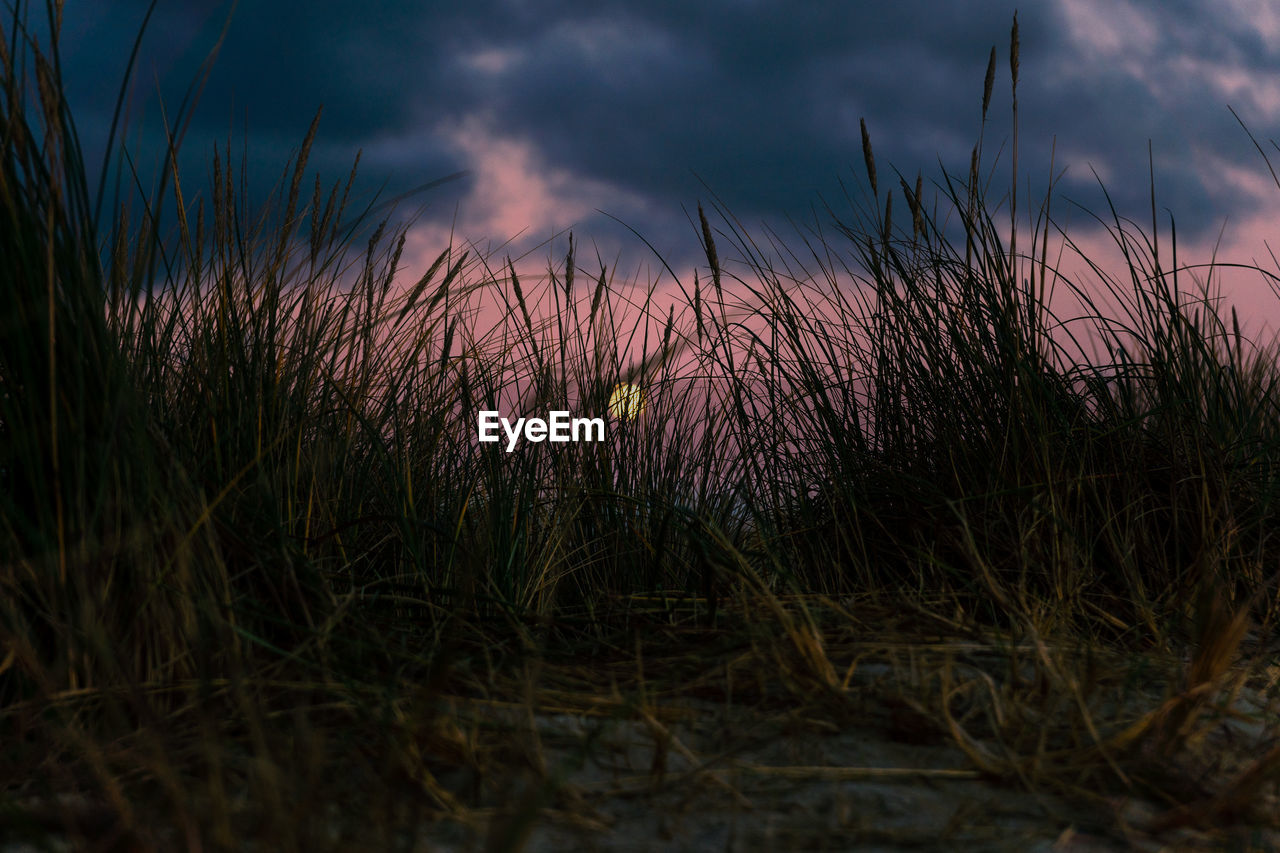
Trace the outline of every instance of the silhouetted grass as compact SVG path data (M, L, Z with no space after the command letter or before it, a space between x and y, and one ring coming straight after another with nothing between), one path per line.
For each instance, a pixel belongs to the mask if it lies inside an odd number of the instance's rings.
M536 285L474 248L447 247L409 289L393 289L407 226L372 225L348 207L356 173L330 189L303 186L313 126L264 211L247 211L227 152L214 152L211 184L197 193L179 180L175 142L158 195L99 220L58 76L56 44L36 45L16 12L4 34L0 353L0 762L11 811L0 831L47 830L229 848L252 839L273 849L400 845L420 814L494 825L493 844L516 843L562 792L531 727L486 740L449 710L454 702L512 700L537 708L601 708L642 720L666 747L654 690L781 703L843 720L851 711L852 635L909 636L918 629L981 637L1038 674L990 693L989 726L955 714L952 659L934 659L909 706L958 744L985 775L1039 791L1152 790L1168 804L1164 826L1226 822L1260 801L1280 759L1271 749L1224 790L1188 793L1166 763L1149 773L1150 755L1180 756L1222 685L1241 686L1241 654L1266 648L1277 598L1272 537L1280 460L1274 347L1254 347L1206 293L1189 299L1178 258L1113 209L1105 221L1128 263L1118 274L1095 268L1094 293L1061 278L1048 262L1049 202L1022 230L995 218L1017 196L987 197L979 142L968 177L889 188L863 128L869 194L795 241L755 241L723 210L697 211L708 264L673 308L582 265L575 248ZM476 412L604 414L619 382L645 388L649 408L636 420L611 420L606 443L504 446L476 442ZM1113 683L1159 653L1181 688L1138 709L1100 704ZM1076 289L1085 328L1108 358L1083 362L1046 298L1054 285ZM707 655L751 661L754 688L690 675ZM493 813L516 765L550 787ZM315 816L330 807L361 823L347 838L327 836ZM1129 306L1119 324L1102 318L1101 293ZM645 671L641 643L670 652ZM74 792L91 805L51 805ZM176 230L158 221L171 204Z

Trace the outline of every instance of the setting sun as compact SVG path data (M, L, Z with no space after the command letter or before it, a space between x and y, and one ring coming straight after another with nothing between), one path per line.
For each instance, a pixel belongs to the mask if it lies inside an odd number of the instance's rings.
M609 411L612 417L622 420L633 420L643 412L647 402L643 393L639 386L631 384L618 384L613 390L609 403Z

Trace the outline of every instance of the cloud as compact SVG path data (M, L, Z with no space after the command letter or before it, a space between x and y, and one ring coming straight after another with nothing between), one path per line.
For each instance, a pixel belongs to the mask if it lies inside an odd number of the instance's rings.
M418 227L445 239L455 223L463 238L502 240L521 232L534 243L570 225L584 242L599 237L608 253L626 243L633 258L648 252L597 207L623 219L662 250L687 260L696 256L696 239L683 211L716 196L748 227L809 219L825 198L839 208L841 181L856 186L863 175L859 119L870 128L883 188L894 184L892 168L936 182L943 168L962 178L981 130L987 166L996 165L995 198L1007 191L1013 138L1008 55L1013 3L796 4L777 0L675 2L477 0L472 3L316 0L310 4L240 3L193 122L184 166L201 178L214 140L226 140L231 121L244 135L252 180L270 188L321 103L325 109L311 167L327 182L344 179L359 149L363 187L396 193L460 169L471 169L471 181L432 193ZM1226 106L1233 106L1262 143L1280 135L1279 13L1263 0L1044 0L1018 6L1021 37L1018 128L1020 193L1043 194L1052 164L1066 173L1056 190L1062 215L1089 222L1064 202L1074 200L1101 214L1108 208L1095 172L1123 216L1149 217L1149 169L1153 168L1158 206L1172 211L1186 245L1212 243L1227 216L1252 236L1274 209L1265 164ZM66 0L66 74L89 137L105 134L119 74L147 2ZM137 148L159 145L152 75L160 74L166 103L175 106L221 30L229 2L159 4L139 65ZM982 80L991 46L998 52L996 86L985 130L980 115Z
M451 122L437 129L437 135L455 150L473 177L459 206L463 215L459 224L463 232L505 241L528 234L519 245L527 245L530 239L540 240L573 227L584 218L593 215L596 208L608 206L635 211L643 209L644 201L639 195L594 179L583 179L564 169L546 164L537 148L525 140L495 132L493 118L471 114L459 122Z

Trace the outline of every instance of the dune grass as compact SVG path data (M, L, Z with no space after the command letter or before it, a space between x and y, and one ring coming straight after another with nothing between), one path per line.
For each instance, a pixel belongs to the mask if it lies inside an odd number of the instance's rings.
M535 713L553 707L642 718L662 740L659 708L688 690L744 704L775 703L838 720L850 711L856 642L976 637L1035 674L984 693L985 716L960 716L953 659L934 657L906 702L990 779L1039 791L1146 793L1164 804L1161 827L1257 821L1280 767L1277 750L1260 752L1223 788L1199 790L1171 769L1221 703L1267 665L1277 600L1275 527L1280 448L1275 347L1253 345L1206 293L1188 296L1185 267L1149 233L1113 209L1105 220L1128 266L1095 272L1094 292L1058 277L1045 249L1057 235L1049 204L1019 222L1016 184L992 198L978 143L969 176L891 187L864 131L865 185L848 208L792 240L751 238L724 209L697 210L706 264L673 307L570 251L541 282L521 281L512 262L451 245L407 289L395 288L405 230L350 209L357 173L330 188L303 185L314 125L264 210L248 211L227 152L214 152L210 185L196 191L178 175L176 142L156 195L99 216L58 76L56 43L37 45L16 12L4 32L0 185L0 745L0 832L138 839L168 827L170 844L307 850L405 846L423 815L486 825L491 849L519 846L539 819L573 820L575 807L537 747ZM477 411L605 413L612 388L629 381L649 395L643 417L610 421L607 442L505 448L475 441ZM467 700L526 706L530 725L483 737L448 710ZM1082 360L1046 299L1053 286L1076 288L1083 317L1066 328L1097 341L1106 358ZM1153 659L1170 688L1144 705L1106 704ZM349 836L327 836L314 817L331 810L361 821ZM514 767L545 783L524 797L502 798ZM1099 292L1129 306L1122 325L1102 319ZM693 680L690 666L725 655L723 675ZM996 68L994 50L983 100L984 125Z

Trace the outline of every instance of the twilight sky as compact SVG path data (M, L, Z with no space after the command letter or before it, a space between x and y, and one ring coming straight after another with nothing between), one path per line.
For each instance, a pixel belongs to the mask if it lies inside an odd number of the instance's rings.
M184 144L184 168L196 184L205 179L213 142L247 145L251 184L264 192L275 183L318 107L325 108L310 165L326 185L345 177L360 148L363 199L385 184L383 199L461 169L470 175L426 195L413 246L421 255L438 253L454 221L462 237L496 245L522 231L513 254L572 226L584 267L594 266L593 239L609 265L620 250L624 267L655 263L643 246L597 208L634 227L680 268L696 263L697 238L685 214L714 192L749 230L766 222L787 236L787 218L810 222L822 199L847 212L839 182L864 184L858 118L866 117L884 190L895 166L912 181L922 169L927 186L946 169L963 178L979 128L982 82L991 46L999 53L986 146L988 158L1011 140L1008 53L1014 2L849 2L489 0L462 3L328 0L240 0ZM1105 242L1066 198L1103 212L1094 169L1123 213L1149 227L1148 139L1153 147L1157 202L1176 217L1180 251L1207 255L1226 219L1222 257L1273 267L1263 243L1280 217L1280 194L1255 147L1228 110L1232 106L1280 168L1280 154L1268 140L1280 138L1280 6L1267 0L1024 0L1020 5L1020 173L1036 200L1044 193L1056 138L1055 172L1065 167L1055 211L1079 242L1100 246ZM148 4L142 0L66 0L62 50L71 106L90 160L96 163L133 39ZM157 162L158 85L171 114L217 39L231 5L219 0L160 0L141 49L129 140L145 173ZM1252 318L1278 304L1256 276L1232 287ZM1005 151L993 186L1007 189L1010 160ZM423 261L405 257L415 279ZM545 265L546 247L530 255Z

